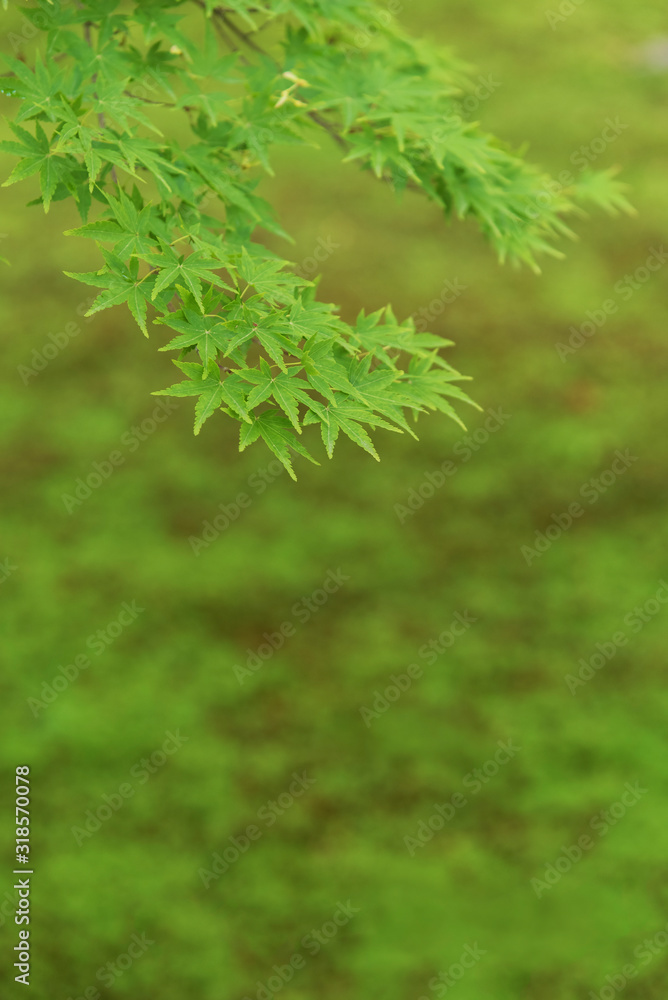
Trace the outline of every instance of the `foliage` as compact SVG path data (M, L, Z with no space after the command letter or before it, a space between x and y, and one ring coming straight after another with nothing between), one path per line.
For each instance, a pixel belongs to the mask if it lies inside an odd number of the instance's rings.
M276 994L276 1000L434 1000L429 983L477 942L488 954L454 986L445 1000L592 1000L631 963L639 970L616 1000L666 1000L666 949L661 946L642 967L635 952L668 922L668 888L664 882L667 605L573 696L563 678L593 657L666 579L668 442L658 431L668 418L665 384L665 266L563 362L555 349L641 265L668 229L663 156L668 73L638 68L631 55L665 32L665 12L657 4L583 4L553 32L542 9L518 0L492 6L487 0L403 0L405 22L473 53L501 85L484 107L484 118L499 135L529 140L534 156L558 174L614 113L630 126L595 165L619 163L634 192L639 216L612 221L597 212L564 262L546 260L540 282L526 269L499 268L469 223L447 230L428 201L409 196L390 213L391 191L340 163L336 146L274 148L275 178L262 182L297 242L290 256L302 261L321 232L342 244L327 262L327 297L355 317L362 303L391 301L401 317L427 305L445 278L459 277L468 290L434 319L433 331L458 341L457 360L484 408L501 406L512 418L480 448L487 415L470 410L471 455L454 441L467 435L438 418L419 421L420 441L383 433L380 466L341 435L335 461L300 467L298 489L259 444L236 456L235 422L216 416L191 440L191 400L148 397L146 389L167 386L168 358L142 337L125 305L81 318L92 289L62 276L61 269L92 270L92 242L64 237L69 203L26 210L27 186L2 189L1 253L13 261L0 275L3 490L1 562L17 567L0 585L3 614L3 694L0 712L6 768L28 762L34 769L33 965L28 1000L62 1000L100 993L100 1000L256 1000L258 990L348 898L361 912ZM527 567L519 551L579 497L579 486L609 467L615 450L628 448L640 459L542 556ZM636 780L650 791L538 900L530 883ZM221 878L205 889L198 874L305 770L318 780ZM405 842L507 738L523 750L412 857ZM86 639L135 598L147 610L35 719L28 705L86 648ZM291 608L339 566L352 578L241 686L233 670L293 616ZM367 730L359 711L414 661L425 673ZM60 498L120 446L125 462L70 515ZM400 526L394 507L448 459L458 470ZM430 666L417 652L466 609L480 621ZM141 786L129 772L179 727L191 739ZM12 869L5 855L2 929L8 982L17 943ZM196 558L188 541L234 503L241 492L253 502ZM96 973L126 951L135 932L156 943L107 990ZM127 780L137 791L80 847L71 832L112 798ZM81 331L26 386L19 371L72 320ZM122 437L162 403L179 408L131 453ZM3 20L2 50L30 33L17 3ZM14 815L5 793L0 818L9 845ZM291 211L295 191L304 191L304 205Z
M237 0L220 7L210 0L156 0L126 5L113 0L85 0L78 4L41 2L26 13L47 38L31 65L11 56L5 91L23 100L10 124L15 137L1 146L20 158L6 185L38 174L44 211L56 200L73 198L83 225L68 231L100 245L103 266L71 277L101 289L90 313L125 303L147 337L149 317L175 334L160 350L179 351L175 364L184 379L156 394L195 397L195 434L215 411L222 410L240 423L240 450L261 438L293 475L292 452L315 462L301 439L303 427L316 423L330 458L341 431L377 459L368 428L413 433L411 424L422 411L437 410L460 422L452 403L471 401L457 383L464 379L439 354L451 342L396 319L390 306L348 323L315 297L315 283L296 276L293 265L252 238L257 228L285 235L270 206L256 191L261 171L272 172L270 152L275 143L313 144L324 130L340 147L346 161L355 161L400 193L409 188L420 190L449 216L473 217L500 256L535 267L539 254L556 254L554 240L570 233L563 216L587 199L613 210L627 205L610 173L589 174L567 189L550 180L494 138L456 114L456 98L470 85L460 63L400 31L384 9L369 0ZM183 142L174 114L186 120L190 138Z

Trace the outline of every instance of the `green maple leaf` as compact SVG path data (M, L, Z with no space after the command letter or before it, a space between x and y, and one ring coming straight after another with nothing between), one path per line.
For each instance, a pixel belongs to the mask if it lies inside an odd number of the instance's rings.
M163 36L173 45L187 53L192 58L197 58L198 50L193 41L184 35L177 27L179 21L183 19L185 13L167 13L159 2L152 2L152 0L142 0L135 10L135 19L143 28L145 40L149 44Z
M20 142L4 141L0 143L0 149L21 156L21 159L2 186L6 187L23 180L39 172L44 210L48 212L55 190L59 183L70 175L74 163L55 155L51 147L51 140L46 135L39 122L35 122L35 136L11 121L10 126Z
M270 302L280 301L286 295L291 298L297 286L311 284L285 270L286 262L278 258L254 257L243 246L239 266L239 273L256 291Z
M166 395L178 397L198 396L195 412L195 434L199 434L202 425L215 410L226 404L244 422L251 423L251 418L247 411L243 391L235 372L221 380L221 374L215 362L210 362L207 370L202 365L190 362L174 361L175 366L189 376L188 380L177 383L166 389L153 392L152 395Z
M339 390L355 397L359 395L350 380L345 368L335 360L332 354L332 347L339 342L335 338L319 343L313 338L305 345L302 362L310 385L337 406L333 390Z
M412 359L407 373L403 375L399 384L393 388L393 397L399 404L421 409L425 407L445 413L466 430L465 425L452 406L444 397L449 397L468 404L481 411L481 408L464 391L452 383L452 375L439 371L429 370L430 359ZM456 374L457 379L465 378Z
M162 196L166 198L173 196L173 187L175 183L175 175L184 175L185 171L166 155L166 149L148 139L127 134L116 140L116 144L121 156L120 165L131 174L136 177L136 166L139 165L149 172L156 183ZM105 147L106 158L110 159L108 147Z
M249 411L272 396L283 411L298 434L302 434L299 418L299 402L315 412L324 414L325 410L319 402L308 395L309 385L297 376L295 371L274 375L265 359L260 359L260 369L243 369L240 376L255 387L250 391L247 402Z
M133 316L144 333L148 337L146 321L147 311L147 302L151 300L150 282L147 287L146 279L140 279L138 274L139 262L134 257L127 266L114 254L103 251L108 268L95 272L85 272L81 273L63 272L68 276L84 283L106 289L96 299L85 315L90 316L100 311L126 302Z
M406 420L401 406L407 404L401 394L397 395L396 390L401 373L394 368L369 371L371 355L349 364L349 378L357 391L358 409L361 403L392 421L415 438L414 432ZM423 406L413 404L415 410L424 410Z
M584 174L568 187L558 185L456 111L454 96L475 90L459 63L380 18L375 0L197 0L194 9L182 0L147 0L127 5L114 0L83 0L75 5L40 0L24 13L37 30L44 30L46 57L10 59L2 93L23 98L14 115L12 140L0 146L19 159L6 184L39 175L43 208L72 195L84 224L67 232L93 240L102 248L103 268L71 276L100 290L88 315L124 302L146 336L149 303L176 334L161 350L198 351L199 362L177 361L185 380L161 392L195 399L195 434L218 409L242 422L240 448L262 439L293 474L293 453L309 457L302 443L302 427L317 423L329 457L342 433L377 459L370 429L414 433L407 420L434 409L461 423L454 406L473 403L458 384L462 378L438 352L452 343L432 333L417 332L412 318L400 324L389 307L344 323L332 306L315 301L316 284L295 274L295 265L269 250L255 234L257 227L286 237L267 202L258 195L259 167L271 174L270 147L283 142L315 145L314 130L328 132L352 159L401 192L407 187L419 189L449 216L472 216L499 255L536 266L537 253L557 254L552 242L570 231L562 217L583 200L611 210L630 210L621 190L609 173ZM93 202L103 207L99 221L87 223ZM166 139L162 132L175 117L182 121ZM34 120L34 134L20 126ZM357 44L360 30L369 43ZM187 127L194 138L182 141Z
M359 421L359 418L368 418L368 414L358 408L352 410L343 403L334 410L329 409L327 432L323 434L323 441L331 458L338 431L334 432L334 428L339 428L355 443L372 456L375 460L380 461L379 457L371 439L366 431Z
M46 118L51 121L55 121L62 116L62 102L57 98L63 85L63 74L59 70L57 64L50 63L45 66L38 52L35 58L35 68L32 72L25 63L6 54L3 58L15 76L15 92L23 98L24 104L15 117L16 122L28 120L38 115Z
M162 244L160 255L141 256L150 263L151 267L160 269L153 288L152 297L155 298L162 290L182 282L192 293L201 309L203 309L202 294L202 279L228 290L233 290L214 272L222 268L221 261L208 257L205 251L197 250L188 255L179 255L170 245Z
M67 231L64 235L75 235L93 239L101 243L113 243L115 255L124 259L132 255L140 255L145 259L152 260L150 254L157 245L157 240L150 234L157 231L165 238L169 233L152 206L146 206L139 212L129 197L121 190L119 200L107 195L107 200L115 219L101 220Z
M261 437L284 466L293 480L296 480L290 453L291 450L304 457L314 464L319 464L295 436L289 420L278 410L270 409L254 417L251 425L242 425L240 435L240 452Z
M381 428L400 434L401 430L352 400L342 400L336 408L322 408L318 410L313 409L306 414L303 422L305 426L320 422L322 439L329 457L332 458L335 445L341 430L356 444L379 461L376 450L371 439L362 424L367 424L373 428Z
M219 318L208 314L204 315L197 314L190 310L183 309L183 320L172 314L161 318L157 322L167 325L181 333L159 350L163 351L193 347L197 349L203 364L205 377L211 361L215 361L219 350L226 356L230 353L231 334L229 330Z
M367 316L362 311L358 317L354 330L355 340L363 347L389 367L395 367L395 360L387 353L388 349L393 349L424 357L433 355L434 349L452 346L454 342L430 333L416 333L413 321L409 320L402 324L397 323L389 306ZM385 322L380 322L384 318Z

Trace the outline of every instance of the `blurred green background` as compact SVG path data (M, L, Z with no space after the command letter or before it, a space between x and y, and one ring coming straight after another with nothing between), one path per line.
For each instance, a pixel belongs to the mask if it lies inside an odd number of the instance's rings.
M54 205L48 217L25 205L27 188L3 189L0 252L13 263L1 273L2 417L2 695L0 713L4 765L1 961L12 984L13 770L30 763L33 789L32 997L54 1000L86 996L209 1000L337 998L407 1000L451 994L462 1000L572 1000L590 997L663 1000L668 986L668 879L665 865L668 606L651 601L666 578L666 273L661 268L627 297L614 287L666 239L668 48L664 5L587 0L551 28L543 4L412 0L400 20L473 61L496 88L471 114L554 173L580 168L570 159L600 136L609 117L627 126L596 158L595 167L621 165L638 217L581 219L565 262L546 261L542 277L499 267L472 224L446 226L434 207L410 195L402 202L329 149L282 151L275 180L262 183L297 242L290 256L304 262L322 242L340 244L322 265L321 297L342 303L345 316L392 301L398 316L431 311L430 328L455 340L449 361L474 378L469 390L484 409L501 407L510 419L464 462L463 431L437 415L420 422L420 440L377 434L381 465L343 441L333 462L317 468L298 462L298 484L279 474L260 494L256 476L272 459L259 445L238 456L236 425L216 419L195 440L188 400L140 442L131 434L156 408L149 392L173 382L169 358L141 336L123 307L84 321L86 290L61 272L91 268L90 247L61 235L76 222L67 203ZM586 512L529 566L520 551L576 500ZM612 297L619 308L575 353L561 360L554 346ZM359 712L413 662L424 674L367 727ZM448 459L457 471L402 524L394 508ZM196 557L189 540L242 492L251 504ZM69 515L62 497L118 449L124 461ZM286 621L296 632L241 685L233 670ZM573 694L564 679L622 630L629 641ZM611 468L617 448L638 459L591 504L579 493L584 484ZM478 620L431 664L419 649L449 628L456 611ZM134 601L144 610L98 656L86 642ZM468 801L423 847L406 844L459 791ZM253 823L262 834L217 878L202 875ZM60 670L87 652L91 662L51 703L35 708ZM26 384L20 374L70 323L80 331ZM294 607L338 570L350 578L308 617ZM478 789L466 776L493 760L500 739L522 748ZM76 833L109 799L116 804L122 784L133 790L90 837ZM329 939L339 901L359 910ZM583 834L593 842L575 865L562 859ZM547 889L531 885L554 863L565 872ZM467 287L450 305L438 300L447 280ZM305 961L287 983L276 971L298 953ZM645 791L634 805L614 806L636 781ZM294 771L316 780L291 800ZM146 942L129 967L125 957L135 934ZM20 19L15 12L3 20L2 47ZM167 732L188 738L165 758ZM479 955L458 981L465 946ZM327 926L317 955L308 933ZM469 434L488 418L468 412ZM640 629L633 610L648 603ZM612 808L607 831L596 816Z

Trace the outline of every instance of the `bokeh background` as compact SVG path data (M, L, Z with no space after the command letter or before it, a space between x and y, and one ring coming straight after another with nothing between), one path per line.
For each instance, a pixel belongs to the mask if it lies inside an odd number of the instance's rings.
M342 304L345 316L391 301L399 316L430 309L430 328L456 341L448 360L474 378L469 390L484 409L503 407L505 424L464 462L460 428L437 415L420 422L420 442L380 432L380 465L344 440L333 461L316 468L299 461L297 484L280 474L261 494L253 477L271 461L259 445L238 456L233 422L211 421L195 440L189 400L133 449L125 436L156 407L148 393L172 382L169 359L141 336L123 307L84 321L86 290L62 273L91 267L90 246L61 234L75 222L66 203L55 204L46 220L20 187L3 190L0 295L3 578L0 725L6 787L2 797L2 962L9 992L23 988L12 981L12 790L14 766L31 764L33 791L32 997L48 1000L87 996L208 1000L414 999L450 994L462 1000L569 1000L591 997L660 1000L668 987L668 880L665 863L668 606L651 601L666 578L666 268L661 268L623 300L614 287L666 241L668 31L663 4L586 1L551 26L543 3L413 0L399 14L414 30L453 47L498 85L471 114L557 175L615 119L625 125L594 166L620 165L638 213L635 218L583 217L563 262L546 261L542 276L500 267L472 224L445 225L435 208L411 195L398 205L390 191L339 160L336 149L283 151L265 188L297 242L291 256L303 263L323 241L339 245L320 266L322 297ZM520 549L578 499L586 512L529 566ZM554 346L611 297L619 308L578 351L562 360ZM367 727L359 711L413 662L424 674ZM196 557L189 540L242 492L253 502ZM457 472L402 524L395 508L447 459ZM69 515L62 497L118 449L124 462ZM296 633L241 685L233 669L287 621ZM629 641L573 694L564 679L621 630ZM405 842L458 791L468 799L451 820L412 855ZM418 650L449 627L456 611L478 620L430 665ZM145 610L97 656L86 641L134 601ZM579 490L612 466L617 448L638 460L590 505ZM26 385L19 370L70 324L80 332ZM63 667L87 651L92 663L45 707L31 710ZM330 570L350 578L304 622L293 607L319 588ZM522 748L473 794L465 776L493 759L499 739ZM251 823L262 835L215 879L202 875ZM358 911L315 953L302 940L349 902ZM90 837L78 835L86 820L129 783L134 793ZM316 780L279 815L268 804L288 792L294 771ZM585 834L593 844L570 868L563 854ZM269 979L297 953L305 962L291 979ZM544 890L533 886L560 857L561 874ZM160 753L168 731L188 738L168 757ZM467 289L448 305L438 297L455 278ZM636 781L644 791L632 806L614 806ZM9 13L0 36L5 51L19 14ZM126 967L133 935L151 943ZM457 981L466 944L479 956ZM468 411L469 434L488 418ZM601 810L614 817L603 833Z

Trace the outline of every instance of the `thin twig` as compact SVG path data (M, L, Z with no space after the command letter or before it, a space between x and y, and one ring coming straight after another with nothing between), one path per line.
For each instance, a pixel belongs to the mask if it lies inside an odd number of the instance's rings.
M86 21L84 24L84 37L87 44L91 49L93 49L91 33L92 22ZM98 123L101 129L105 130L106 126L105 116L103 112L98 112ZM110 172L114 183L118 186L118 180L114 164L112 166ZM91 82L95 85L97 78L97 73L94 73L91 78ZM94 92L94 99L99 100L97 92Z
M252 39L252 33L247 33L238 28L228 16L222 12L214 11L214 12L226 26L232 32L249 47L262 56L269 59L277 65L275 61L267 52Z
M335 126L317 112L315 111L308 111L308 117L325 130L340 147L347 151L349 148L349 144L342 135L336 130Z
M227 29L234 34L250 48L257 53L273 62L276 67L280 68L277 62L268 52L255 42L250 33L244 32L236 26L228 15L236 13L227 8L218 7L213 9L214 24L228 46L234 51L239 51L232 39L227 38L223 28L219 21L222 21ZM330 122L316 111L308 111L308 117L316 124L325 130L341 149L348 151L350 147L347 141L337 130L334 124ZM205 9L204 0L193 0L199 7ZM240 56L246 65L248 64L244 57Z

